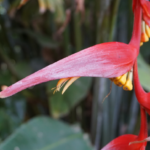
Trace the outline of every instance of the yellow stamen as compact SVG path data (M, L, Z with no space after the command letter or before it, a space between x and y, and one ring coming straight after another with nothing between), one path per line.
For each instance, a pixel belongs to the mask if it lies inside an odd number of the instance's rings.
M147 36L150 38L150 28L147 24L146 27L145 26Z
M117 76L119 77L115 77L114 80L115 81L116 81L120 80L122 76Z
M122 83L121 85L118 81L114 81L114 84L120 87L122 87Z
M52 88L52 90L55 89L53 93L53 94L58 91L60 91L61 87L71 78L62 78L64 79L60 79L57 84L55 88Z
M141 36L141 42L148 42L149 40L149 39L146 33L142 33Z
M123 87L124 90L131 91L133 88L132 82L133 76L133 71L131 70L128 74L127 80L124 86Z
M145 21L142 21L141 35L141 42L145 42L149 41L149 39L146 33L146 29L144 28L146 28L145 23Z
M140 46L144 45L143 44L143 42L140 42Z
M123 74L125 75L122 75L120 79L114 82L116 85L121 86L125 84L126 82L126 78L127 74Z
M62 94L64 94L64 93L73 82L74 82L79 78L81 77L72 77L67 83L63 89Z
M127 91L131 91L133 88L132 81L129 79L128 78L124 86L123 85L123 89Z

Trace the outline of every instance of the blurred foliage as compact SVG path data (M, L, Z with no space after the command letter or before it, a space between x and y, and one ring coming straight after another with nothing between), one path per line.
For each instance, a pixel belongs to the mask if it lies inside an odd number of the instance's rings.
M8 150L19 149L24 150L28 149L37 150L37 149L42 150L48 150L53 149L58 150L63 149L68 150L72 149L73 150L79 149L86 150L92 150L91 146L90 145L80 130L81 129L75 128L71 128L70 126L58 121L50 119L51 118L42 117L38 117L23 125L11 136L2 144L0 145L0 149Z
M148 91L150 91L150 79L149 81L150 73L150 65L147 64L144 60L141 55L139 55L138 60L139 70L138 70L141 83L144 88Z
M0 107L0 130L1 140L5 138L10 134L24 121L26 109L26 102L24 97L20 94L16 95L12 97L6 99L2 101L1 100Z
M8 86L45 66L77 51L77 43L70 33L70 28L72 31L74 19L70 19L72 10L74 13L76 8L72 8L72 3L61 0L31 0L19 5L22 0L15 0L13 1L7 0L0 3L0 41L1 39L0 48L0 86L6 85ZM77 114L75 119L71 120L73 114L72 109L82 110L84 106L82 100L87 98L92 82L92 78L81 78L74 83L63 96L59 93L53 94L51 88L56 87L57 81L53 81L48 83L44 83L33 88L32 87L11 97L1 101L0 106L0 117L1 115L0 124L0 140L2 141L15 131L22 123L28 121L33 117L39 115L51 115L56 118L60 117L69 122L75 122L81 118L80 115L84 115L82 111ZM82 144L86 146L83 139L82 141L80 136L79 139L82 149ZM58 132L57 126L55 131ZM67 27L69 23L71 27ZM18 133L16 131L13 136ZM83 47L91 46L86 44L87 45ZM46 127L45 132L48 130ZM40 126L40 120L38 125ZM56 133L58 137L60 136ZM83 119L83 121L87 119Z
M51 110L52 115L55 119L56 118L60 117L68 113L73 107L79 103L81 99L85 98L89 89L91 85L91 78L79 78L74 84L70 86L68 90L62 95L60 92L56 94L53 94L53 91L51 89L56 86L57 82L58 81L52 81L48 83L47 90L49 97L49 103Z
M102 103L103 98L109 93L111 82L107 79L94 79L94 83L90 77L86 78L81 78L76 81L70 87L64 94L58 93L53 94L52 88L56 86L57 81L52 81L35 86L25 90L9 98L0 101L0 140L1 142L0 149L9 150L16 148L27 149L32 150L31 146L36 149L40 147L43 150L47 150L52 148L59 149L75 148L81 150L88 149L92 149L83 138L84 134L79 131L73 130L70 126L55 120L49 118L41 117L33 118L39 115L45 115L62 120L71 124L78 122L82 129L90 134L94 149L98 150L111 140L120 135L127 133L133 133L137 134L139 130L139 107L134 92L126 92L112 84L111 95ZM10 85L19 80L36 71L65 57L95 44L110 41L120 41L128 44L131 37L132 31L133 17L131 4L132 0L95 0L91 1L83 0L25 0L26 3L19 4L24 0L1 0L0 5L0 86L5 85ZM150 72L150 53L149 49L150 41L141 47L141 53L138 58L139 72L140 80L142 85L146 91L150 91L150 82L149 78Z

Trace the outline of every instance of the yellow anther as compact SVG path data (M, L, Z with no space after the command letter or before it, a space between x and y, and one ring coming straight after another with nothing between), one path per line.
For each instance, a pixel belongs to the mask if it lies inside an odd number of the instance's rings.
M133 88L132 81L133 77L133 73L132 68L130 72L128 72L128 75L127 80L124 86L123 87L124 90L131 91Z
M150 28L147 24L146 27L145 26L147 36L150 38Z
M141 42L145 42L149 41L148 35L146 33L146 26L145 21L142 21L141 35Z
M124 86L123 85L123 89L127 91L131 91L133 88L132 81L129 79L128 78Z
M114 82L116 85L120 85L121 86L125 84L126 82L126 78L127 74L123 74L125 75L122 75L120 79Z
M115 81L116 81L120 80L122 76L117 76L119 77L115 77L114 80Z
M60 91L61 87L71 78L62 78L64 79L60 79L57 84L55 88L52 88L52 90L55 89L53 93L53 94L58 91Z
M143 42L140 42L140 46L144 45L143 44Z
M74 82L79 78L81 77L72 77L66 84L64 88L63 89L62 94L64 94L64 93L73 82Z
M121 85L117 80L113 82L115 83L114 84L120 87L122 87L122 83Z
M149 39L146 33L142 33L141 36L141 42L148 42L149 40Z

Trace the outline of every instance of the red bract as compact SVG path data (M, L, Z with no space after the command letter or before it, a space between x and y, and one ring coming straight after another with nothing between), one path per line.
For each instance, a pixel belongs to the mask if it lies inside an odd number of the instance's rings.
M146 114L144 108L141 107L141 123L140 132L138 136L130 134L127 134L119 137L113 140L103 148L101 149L104 150L145 150L145 148L147 144L147 142L142 140L145 140L147 137L147 123Z
M140 40L141 28L141 8L138 4L134 11L134 28L132 38L129 44L127 44L116 42L112 42L100 44L90 47L70 56L59 61L42 69L31 75L23 79L9 87L1 92L0 93L0 97L3 98L10 96L22 90L32 86L40 83L45 82L52 80L64 78L73 77L89 76L96 77L103 77L108 78L117 77L129 71L132 67L136 58L137 58L139 51Z
M143 11L143 15L142 13L143 17L142 15L144 21L145 21L148 26L150 27L150 2L146 0L133 0L133 3L132 8L134 12L136 5L136 3L139 1Z
M145 15L150 18L150 4L148 0L133 0L132 7L133 12L134 12L136 5L137 2L139 1Z
M145 15L147 15L150 19L150 5L149 1L145 0L140 0L140 3L143 9Z
M132 46L122 43L114 42L109 43L99 44L81 51L68 57L61 60L27 77L16 83L5 90L1 92L0 96L3 97L7 97L12 95L26 88L40 83L62 78L72 77L83 76L104 77L109 77L107 78L118 76L123 74L130 70L133 65L134 61L137 56L137 49Z
M134 81L135 93L139 103L140 103L140 105L144 107L150 116L150 93L146 93L143 89L140 83L138 73L138 71L137 60L134 65L133 71L134 75Z

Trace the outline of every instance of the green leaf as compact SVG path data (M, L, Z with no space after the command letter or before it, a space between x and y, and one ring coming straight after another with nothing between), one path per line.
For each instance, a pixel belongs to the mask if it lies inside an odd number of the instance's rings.
M19 95L15 95L11 97L5 99L1 99L0 108L0 138L3 139L5 138L13 132L22 122L24 120L26 108L26 103L25 98L20 95L22 94L17 94Z
M56 7L55 16L55 22L59 24L63 24L65 20L65 13L64 9L63 2L62 0L55 0L55 9Z
M49 102L51 110L52 116L56 118L57 118L66 114L76 105L87 95L87 91L88 92L91 85L92 78L87 77L85 78L80 78L71 85L63 95L62 96L61 92L56 92L58 93L53 94L53 91L51 89L54 87L56 87L57 81L52 81L48 83L47 89L49 96Z
M141 84L147 91L150 91L150 66L147 64L146 63L140 54L138 57L138 71Z
M7 137L12 131L12 126L13 122L9 115L7 114L5 109L1 108L3 109L0 109L0 142L2 138L3 139Z
M18 130L0 145L0 149L3 150L12 150L16 149L23 150L92 150L88 143L84 140L83 135L80 131L75 130L68 125L65 124L56 120L51 119L46 117L38 117L21 126Z
M12 76L8 70L1 70L0 77L0 85L10 85L12 82L11 76L12 78Z

